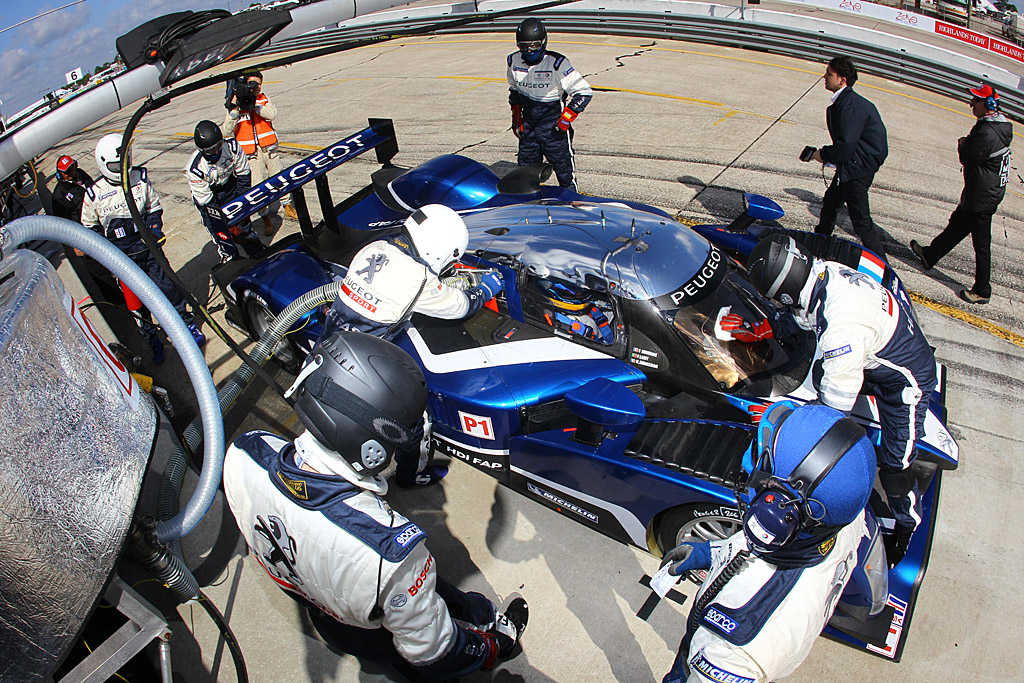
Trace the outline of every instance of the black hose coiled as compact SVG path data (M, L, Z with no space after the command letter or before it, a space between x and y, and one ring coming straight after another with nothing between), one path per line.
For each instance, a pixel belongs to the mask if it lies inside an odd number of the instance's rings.
M166 548L149 541L156 523L151 520L143 520L133 526L130 540L132 555L142 566L156 577L165 585L176 592L184 601L198 599L201 593L198 582L182 561Z

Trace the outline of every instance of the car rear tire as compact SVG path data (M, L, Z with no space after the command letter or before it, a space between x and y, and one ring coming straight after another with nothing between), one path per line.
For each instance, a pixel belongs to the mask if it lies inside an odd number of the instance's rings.
M275 316L264 303L253 296L247 299L245 308L251 328L256 335L257 341L269 329ZM292 342L285 337L281 340L273 351L273 357L283 368L290 372L296 372L301 365L302 359L301 355Z
M658 545L663 554L683 542L699 542L724 539L742 529L742 515L737 507L724 504L694 504L681 506L671 509L662 516L655 533ZM702 583L706 575L705 571L688 572L688 577L696 583Z

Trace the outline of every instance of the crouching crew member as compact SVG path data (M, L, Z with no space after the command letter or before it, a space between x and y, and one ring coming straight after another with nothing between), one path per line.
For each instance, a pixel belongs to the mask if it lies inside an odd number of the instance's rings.
M725 681L736 683L765 683L787 677L803 662L832 613L858 561L858 546L867 533L864 510L874 482L874 451L861 426L825 405L797 406L788 400L771 406L759 423L757 441L758 454L750 483L756 494L742 516L743 530L722 541L684 543L665 554L663 564L671 563L669 574L699 569L710 570L697 594L675 662L662 683Z
M224 487L228 503L252 554L279 587L305 607L318 633L332 650L388 664L413 681L457 678L478 670L489 670L518 652L517 644L529 616L524 599L515 597L503 613L481 594L461 591L437 575L436 562L424 543L425 531L396 512L384 501L388 483L379 475L389 465L396 446L416 439L413 428L424 408L427 394L423 375L410 356L396 346L367 334L338 332L317 343L290 391L296 397L295 410L306 430L293 443L267 432L250 432L237 439L224 456Z
M576 181L572 145L574 133L572 123L591 101L593 92L589 84L572 66L568 58L556 52L546 51L547 33L542 21L535 18L526 18L517 28L516 39L519 50L507 57L507 78L510 90L509 101L512 111L512 130L518 139L518 165L523 166L542 162L545 158L552 165L560 186L576 189Z
M479 284L464 290L449 286L439 279L449 265L464 255L468 242L468 230L463 220L454 210L442 205L427 205L415 211L405 222L403 232L364 246L353 258L341 290L327 315L325 336L336 330L359 330L390 340L400 332L413 313L444 319L459 319L473 315L488 301L504 289L503 281L495 272L483 275ZM447 469L440 466L428 466L418 443L400 449L397 458L396 482L401 486L424 485L433 483L447 475Z

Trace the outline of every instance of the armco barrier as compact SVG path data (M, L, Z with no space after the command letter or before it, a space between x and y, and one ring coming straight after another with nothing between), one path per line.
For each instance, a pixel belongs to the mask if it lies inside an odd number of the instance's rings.
M675 0L582 0L540 12L551 32L611 35L705 43L761 51L822 63L838 53L853 56L860 70L962 100L966 88L983 81L991 83L1000 91L1003 110L1009 115L1024 121L1024 79L1017 73L963 54L892 33L796 14L752 8ZM531 4L516 0L498 0L489 2L444 4L413 8L401 8L359 17L331 29L274 42L263 52L319 47L370 37L396 35L471 13L497 12ZM512 32L522 17L508 16L436 32L444 33Z

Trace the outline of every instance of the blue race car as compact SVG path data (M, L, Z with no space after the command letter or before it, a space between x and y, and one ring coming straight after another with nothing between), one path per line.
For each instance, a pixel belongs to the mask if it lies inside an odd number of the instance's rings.
M758 418L768 404L785 398L807 401L816 395L807 376L816 352L814 335L786 341L770 339L751 344L719 340L714 331L716 316L726 307L748 319L764 319L771 306L754 291L739 260L770 227L752 223L782 217L782 209L766 198L747 194L744 213L731 226L684 226L656 207L543 186L544 168L524 167L502 178L472 159L446 154L411 170L385 166L366 188L334 207L328 220L313 229L299 192L302 234L278 244L261 261L233 261L214 271L227 299L229 319L256 338L266 329L268 321L305 292L343 277L350 257L364 244L400 227L411 209L440 202L462 213L470 232L469 249L449 281L472 280L475 270L498 270L506 291L473 318L447 322L416 315L396 341L419 362L427 379L433 448L483 471L513 489L611 538L660 554L684 540L724 537L739 530L739 500L750 497L745 485ZM929 554L943 470L958 466L958 446L945 427L944 370L941 366L914 472L921 482L925 518L902 562L887 572L881 533L894 523L881 495L873 495L869 518L872 535L861 543L861 561L825 633L898 662ZM897 276L874 255L845 240L791 232L816 254L863 270L902 297L908 296ZM299 322L276 352L285 363L298 363L319 335L325 311L318 309ZM853 413L878 443L878 413L871 397L861 396ZM253 191L262 200L296 188L284 182L274 195L273 179ZM282 174L308 179L301 168L306 159ZM260 208L254 201L233 216Z

